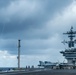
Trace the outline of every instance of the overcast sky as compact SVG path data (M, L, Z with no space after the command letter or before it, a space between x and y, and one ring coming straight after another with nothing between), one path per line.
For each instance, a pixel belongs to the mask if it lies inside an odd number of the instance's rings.
M64 57L60 53L60 51L65 50L65 49L67 46L66 45L64 46L61 42L65 39L66 41L67 37L62 34L63 33L69 30L70 30L71 26L75 27L74 28L75 31L76 29L76 1L74 0L0 0L0 66L3 67L7 66L11 67L17 67L17 56L18 50L17 46L18 43L18 39L21 39L21 67L25 67L27 65L38 65L39 62L37 61L43 60L41 61L61 62L66 61Z

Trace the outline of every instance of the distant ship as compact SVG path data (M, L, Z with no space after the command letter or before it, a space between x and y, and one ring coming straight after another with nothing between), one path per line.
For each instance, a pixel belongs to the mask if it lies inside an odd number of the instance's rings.
M65 41L65 40L61 43L66 44L64 43L68 44L68 49L67 47L64 51L60 51L61 55L62 53L63 55L67 60L67 63L59 63L57 62L53 63L48 61L44 61L43 63L43 61L39 61L39 65L37 66L45 68L58 69L66 69L64 68L71 69L75 69L76 67L76 50L75 46L76 42L76 39L74 39L75 37L76 31L73 31L73 27L71 27L70 31L65 32L67 33L62 33L68 35L69 41Z

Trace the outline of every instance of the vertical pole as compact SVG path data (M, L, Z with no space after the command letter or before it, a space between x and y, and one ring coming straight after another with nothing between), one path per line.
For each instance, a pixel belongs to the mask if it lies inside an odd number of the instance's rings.
M20 40L18 40L18 69L20 69Z

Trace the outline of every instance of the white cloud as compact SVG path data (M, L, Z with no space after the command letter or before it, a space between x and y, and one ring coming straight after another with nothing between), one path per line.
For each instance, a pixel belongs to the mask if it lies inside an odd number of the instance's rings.
M54 52L52 50L49 54L37 55L21 55L20 58L21 56L20 61L20 66L23 67L30 66L34 65L36 68L39 63L39 61L47 61L56 62L61 61L59 62L63 61L62 62L64 61L60 58L62 57L58 57L58 53L56 52ZM12 55L7 52L7 50L3 50L3 52L1 49L0 54L0 67L17 67L18 66L17 62L18 64L17 55ZM57 55L54 54L56 53ZM62 58L64 59L63 56ZM51 54L51 52L52 52L52 53ZM56 59L56 60L55 61L55 59Z
M13 67L17 66L17 57L18 56L14 55L9 54L7 50L2 50L4 51L0 50L0 67L12 67L13 65ZM12 64L12 62L13 62L13 63Z
M60 45L62 40L59 34L55 34L46 39L32 39L24 40L20 41L22 42L22 47L24 47L28 49L41 49L54 48L60 48L58 47L62 48L58 45Z
M46 23L46 27L49 33L49 31L56 33L57 31L57 33L59 32L63 32L65 30L69 30L70 27L73 26L75 27L76 21L75 22L76 18L76 1L73 1L72 4L71 4L64 9L63 11L56 13L54 17L52 17L54 18L50 20Z

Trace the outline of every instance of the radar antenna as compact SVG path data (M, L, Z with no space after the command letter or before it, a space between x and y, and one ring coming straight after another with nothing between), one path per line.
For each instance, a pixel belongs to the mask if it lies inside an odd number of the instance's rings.
M65 41L65 40L61 43L65 43L63 44L67 43L69 48L74 47L75 42L76 44L76 40L74 40L74 39L76 32L76 31L73 31L73 27L72 25L70 31L68 31L65 33L62 34L67 34L70 40L69 41Z

